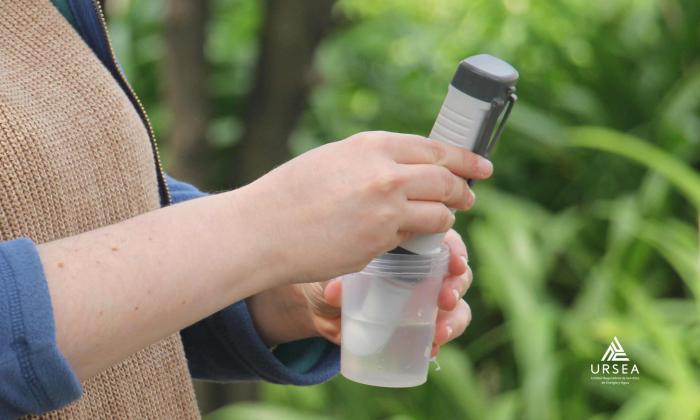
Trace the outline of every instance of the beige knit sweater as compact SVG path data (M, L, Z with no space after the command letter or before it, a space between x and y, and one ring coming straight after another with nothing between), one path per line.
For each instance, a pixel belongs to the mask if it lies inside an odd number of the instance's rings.
M120 221L160 207L154 160L147 131L131 103L110 74L48 0L0 0L0 241L27 236L40 243L76 234ZM175 334L138 352L129 358L83 383L84 395L82 399L61 410L37 417L51 419L164 419L199 418L189 374L179 334Z

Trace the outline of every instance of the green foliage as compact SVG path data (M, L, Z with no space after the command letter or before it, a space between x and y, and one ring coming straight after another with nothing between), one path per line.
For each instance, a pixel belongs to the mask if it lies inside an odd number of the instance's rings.
M290 145L294 153L371 128L428 134L457 61L476 52L489 52L503 57L520 69L519 102L493 159L497 170L492 180L476 185L477 208L458 218L457 227L468 243L476 280L468 296L475 318L464 336L442 350L439 359L441 371L431 371L428 384L414 389L383 389L354 384L340 377L324 385L300 388L264 384L262 403L235 406L212 415L210 419L328 417L350 419L384 418L545 419L700 419L700 257L697 220L700 207L699 147L700 119L700 2L689 0L536 1L532 0L342 0L337 9L348 21L322 44L317 60L321 79ZM213 68L210 82L213 110L209 140L225 153L239 130L242 98L250 85L261 11L257 1L215 0L207 50ZM160 56L160 18L149 1L127 3L114 21L122 61L152 115L155 110L157 130L164 132L168 120L155 77ZM640 370L640 381L626 386L606 386L589 381L589 363L598 361L613 336L618 336Z
M573 145L597 149L618 154L627 158L641 163L666 177L683 192L696 208L700 209L700 176L689 167L681 161L650 145L631 136L611 130L595 127L577 127L569 132Z
M269 404L264 405L256 404L245 404L245 403L223 408L212 413L207 416L207 420L247 420L251 419L264 420L327 420L329 417L312 415L308 413L299 412L285 407L279 407Z

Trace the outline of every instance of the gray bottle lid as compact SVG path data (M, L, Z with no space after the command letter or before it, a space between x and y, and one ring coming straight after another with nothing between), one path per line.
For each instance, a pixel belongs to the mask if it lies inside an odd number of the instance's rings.
M488 54L481 54L469 57L461 61L451 82L452 86L464 93L475 98L486 102L490 102L496 98L501 98L505 101L512 92L515 85L518 79L519 75L515 68L506 62L498 58Z

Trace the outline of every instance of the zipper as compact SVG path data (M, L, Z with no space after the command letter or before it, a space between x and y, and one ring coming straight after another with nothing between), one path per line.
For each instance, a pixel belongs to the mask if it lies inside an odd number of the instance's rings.
M137 104L137 110L147 129L156 165L157 179L161 193L161 204L166 206L172 203L172 199L170 191L166 181L161 161L158 147L153 127L142 103L127 80L121 69L117 64L116 55L114 50L108 33L106 19L101 5L99 0L92 0L92 3L97 13L108 48L113 67L115 68L120 80L127 89L127 93L133 103Z

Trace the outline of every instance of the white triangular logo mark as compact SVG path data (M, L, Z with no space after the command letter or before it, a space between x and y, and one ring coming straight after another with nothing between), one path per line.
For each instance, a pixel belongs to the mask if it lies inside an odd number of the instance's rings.
M615 336L604 354L601 361L630 361L626 354L621 344L616 336Z

